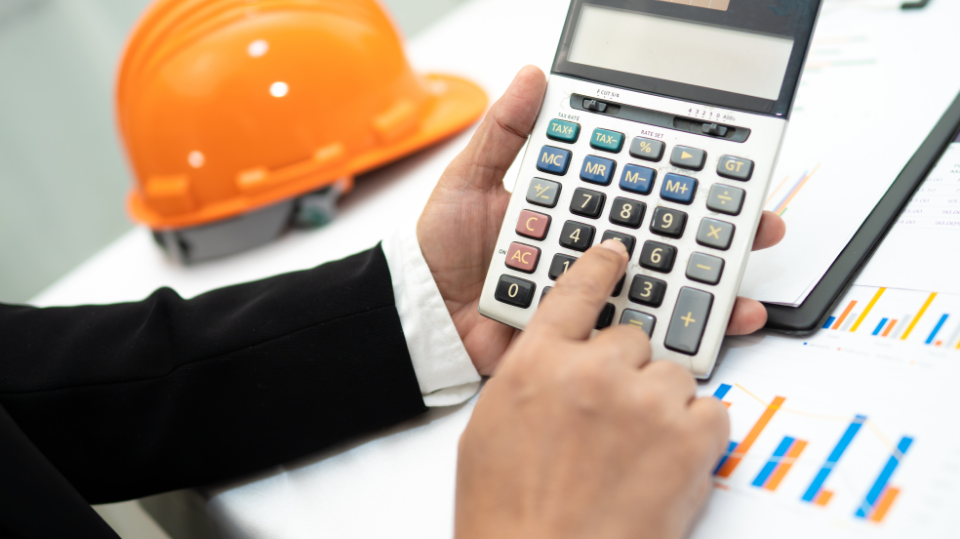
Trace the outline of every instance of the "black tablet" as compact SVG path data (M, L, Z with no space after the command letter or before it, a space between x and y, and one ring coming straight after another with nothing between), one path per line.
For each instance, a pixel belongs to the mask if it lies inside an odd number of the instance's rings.
M859 273L900 215L914 194L929 174L960 129L960 96L958 96L841 253L810 294L800 306L794 307L766 303L768 314L767 329L790 334L802 335L812 333L820 328L853 283Z

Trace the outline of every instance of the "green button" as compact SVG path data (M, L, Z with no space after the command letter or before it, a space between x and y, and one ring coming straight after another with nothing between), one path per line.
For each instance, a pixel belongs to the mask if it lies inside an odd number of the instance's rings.
M591 147L598 149L616 153L621 151L624 141L624 134L599 128L594 130L591 140Z
M549 139L563 142L574 143L577 141L580 131L580 124L562 120L552 119L548 126L547 135Z

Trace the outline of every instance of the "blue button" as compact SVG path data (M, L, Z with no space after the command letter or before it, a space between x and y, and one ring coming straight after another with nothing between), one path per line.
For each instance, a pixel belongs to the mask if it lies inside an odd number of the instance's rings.
M537 169L543 172L559 175L565 175L568 169L570 160L572 155L570 151L549 146L544 146L541 151L537 163Z
M603 185L607 185L611 182L615 169L616 165L615 161L595 156L587 156L584 161L580 176L582 180Z
M691 177L674 174L666 174L664 178L663 185L661 189L661 197L666 200L684 204L690 204L694 198L697 187L697 180Z
M652 189L656 175L656 171L650 168L629 164L624 167L623 173L620 182L621 189L645 195L650 193Z

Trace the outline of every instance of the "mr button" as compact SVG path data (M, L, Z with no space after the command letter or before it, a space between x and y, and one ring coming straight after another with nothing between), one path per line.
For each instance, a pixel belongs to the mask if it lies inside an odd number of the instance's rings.
M679 352L690 355L695 355L698 351L712 305L713 295L703 291L687 287L682 287L671 319L664 343L667 348Z
M572 155L570 151L545 145L541 150L537 162L537 169L541 171L557 175L565 175L569 167L569 162Z
M514 242L509 247L506 260L506 265L510 268L529 273L533 273L536 269L541 251L538 248L520 243Z

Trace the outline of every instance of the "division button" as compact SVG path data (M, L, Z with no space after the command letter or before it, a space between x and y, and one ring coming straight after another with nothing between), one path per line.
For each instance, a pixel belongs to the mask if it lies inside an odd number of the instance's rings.
M556 254L552 260L548 272L548 276L551 280L555 280L568 271L573 264L577 259L577 258L562 254Z
M656 318L652 315L629 309L625 309L622 314L619 323L622 325L627 325L639 328L646 332L648 337L652 335L656 322Z
M632 142L628 153L633 157L640 159L656 162L662 159L666 145L663 142L647 138L635 137Z
M614 239L620 241L626 248L628 252L629 258L632 258L636 241L635 237L610 230L604 232L601 238L601 243L609 239Z
M534 239L541 240L546 236L551 221L551 217L547 215L527 210L523 210L520 214L516 227L516 231L519 235Z
M658 307L662 304L668 284L662 280L642 275L636 275L633 280L627 297L633 302L652 307Z
M683 146L675 146L672 152L670 161L673 166L699 171L703 169L706 159L706 152L702 150Z
M575 190L571 202L570 211L575 214L593 218L598 218L602 211L606 197L603 193L581 188Z
M580 176L582 180L589 182L603 185L607 185L611 182L616 166L616 162L612 160L603 158L596 156L587 156L584 160Z
M508 275L502 275L498 283L495 293L495 299L503 303L522 308L528 308L531 304L536 288L535 283Z
M701 222L696 238L697 242L702 245L722 250L727 250L730 246L735 230L735 225L709 218L704 218Z
M645 212L646 205L642 202L627 198L621 197L616 197L612 204L609 218L610 222L622 226L632 228L639 228Z
M572 155L571 151L549 146L545 146L541 149L537 163L537 169L541 171L557 175L566 175Z
M677 253L676 247L661 243L652 241L646 241L642 249L640 257L640 265L645 268L665 273L669 273L672 270Z
M620 188L624 190L644 195L649 194L653 187L656 175L656 171L650 168L629 164L624 167L620 182Z
M752 175L754 167L754 162L750 160L727 155L725 155L720 158L718 166L717 173L720 176L741 181L748 181Z
M573 221L567 221L564 225L561 232L559 243L564 247L579 251L585 251L592 245L595 233L595 227Z
M666 174L664 178L663 185L661 189L661 198L673 202L684 204L690 204L694 199L698 183L697 180L691 177L674 174Z
M711 187L707 202L707 208L715 212L738 216L742 208L745 196L745 191L741 189L720 184L716 184Z
M545 207L552 208L556 206L561 189L561 184L551 181L538 178L533 178L529 186L526 197L527 202Z
M599 315L595 328L599 330L609 327L612 323L615 315L615 307L613 304L607 303Z
M664 345L669 349L689 355L695 355L698 351L712 305L713 295L703 291L687 287L682 287L676 305L670 321Z
M724 266L724 260L720 258L700 253L695 252L690 257L687 268L686 275L689 279L707 284L714 285L720 281Z
M547 132L547 137L552 140L569 143L575 143L578 139L580 131L580 124L573 122L557 119L552 119L548 125Z
M679 238L683 235L687 218L687 214L683 212L663 207L657 207L654 211L650 226L650 231L659 235L675 238Z
M540 254L540 249L514 241L509 247L506 261L506 265L510 268L529 273L533 273L536 269Z
M598 128L594 130L590 143L591 147L597 149L615 153L619 153L622 149L625 137L623 133L616 132Z

